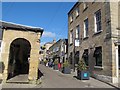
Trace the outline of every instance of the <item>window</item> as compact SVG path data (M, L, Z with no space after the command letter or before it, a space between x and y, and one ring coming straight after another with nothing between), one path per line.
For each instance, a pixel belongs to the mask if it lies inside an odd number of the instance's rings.
M76 10L76 17L80 16L79 15L79 7L77 7Z
M73 22L73 15L71 13L70 18L70 23Z
M75 64L78 64L79 62L79 51L76 51L75 54Z
M74 43L73 42L73 31L74 30L70 31L70 44Z
M101 31L101 10L97 10L99 11L95 12L95 32L97 32Z
M84 10L88 8L88 2L83 2L84 4Z
M89 27L88 22L88 18L84 20L84 38L87 37L88 37L88 25Z
M76 28L76 39L79 39L79 35L80 31L79 24Z
M95 51L94 52L95 62L96 60L96 65L94 66L98 66L102 67L102 47L96 47Z
M1 26L0 29L0 53L2 49L2 45L3 41L2 43L3 35L3 30Z
M85 49L83 54L83 58L84 60L86 65L88 66L89 62L88 61L88 49Z
M3 36L3 31L4 30L0 29L0 40L2 40Z
M96 0L93 0L92 3L92 4L96 2Z

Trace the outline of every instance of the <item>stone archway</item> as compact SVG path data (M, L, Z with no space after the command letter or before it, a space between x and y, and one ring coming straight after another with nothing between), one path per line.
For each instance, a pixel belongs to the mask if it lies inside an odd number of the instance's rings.
M31 47L31 45L29 41L23 38L18 38L14 40L10 45L9 55L8 68L8 75L7 79L9 79L15 76L23 74L27 74L28 76L29 72L29 62Z
M118 45L118 58L119 70L119 78L120 76L120 45Z

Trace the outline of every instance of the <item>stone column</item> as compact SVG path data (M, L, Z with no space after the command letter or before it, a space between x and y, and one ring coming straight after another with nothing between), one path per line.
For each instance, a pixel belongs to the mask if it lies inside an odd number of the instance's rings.
M118 58L119 58L118 55L118 46L119 45L115 46L115 55L114 53L115 57L115 60L112 65L113 65L112 68L113 68L112 73L113 71L112 82L113 83L118 83L119 73Z

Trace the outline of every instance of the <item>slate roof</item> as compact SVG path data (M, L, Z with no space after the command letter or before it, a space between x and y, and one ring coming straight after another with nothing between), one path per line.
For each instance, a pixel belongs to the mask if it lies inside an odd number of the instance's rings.
M43 33L44 29L43 31L43 28L37 27L28 26L14 23L2 21L0 21L0 25L2 28L3 29L8 29L19 30L28 31L39 32Z

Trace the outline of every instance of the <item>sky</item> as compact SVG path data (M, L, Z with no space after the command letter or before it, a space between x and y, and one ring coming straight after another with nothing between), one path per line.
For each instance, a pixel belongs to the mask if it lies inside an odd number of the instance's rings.
M53 39L59 40L60 39L67 38L68 34L68 18L67 14L71 8L72 8L75 3L76 2L2 2L2 20L4 21L11 22L19 24L27 25L29 26L40 27L44 29L44 32L41 39L41 44L45 44L44 43L53 41Z

